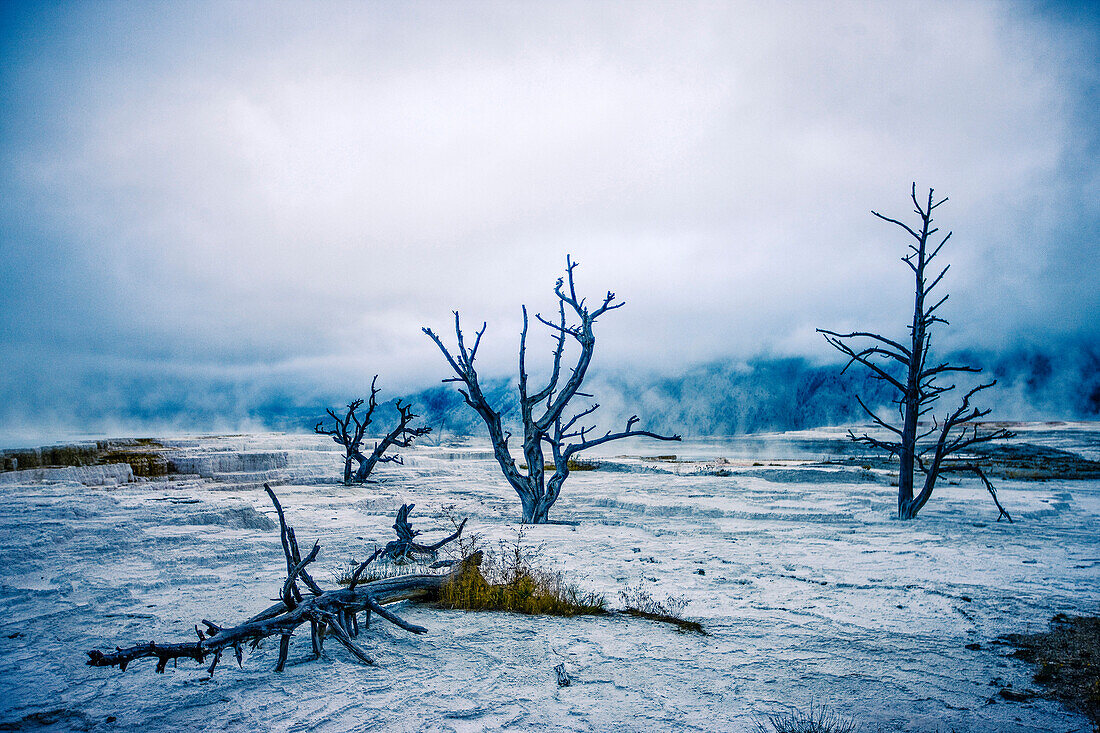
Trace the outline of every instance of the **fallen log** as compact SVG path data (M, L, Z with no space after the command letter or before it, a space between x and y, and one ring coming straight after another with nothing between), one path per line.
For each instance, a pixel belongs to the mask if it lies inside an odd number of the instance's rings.
M358 614L365 612L368 626L371 612L412 633L423 634L428 630L404 620L384 606L398 601L434 598L442 586L467 568L481 565L482 554L476 551L445 573L406 575L358 583L358 576L379 553L360 565L348 587L331 590L323 590L305 569L319 555L320 547L317 543L306 557L301 556L294 533L285 520L282 508L273 491L264 484L279 516L281 540L287 567L287 576L280 589L280 601L237 626L223 627L203 618L205 632L196 625L197 641L162 644L154 641L108 652L89 650L87 664L100 667L117 666L123 671L134 659L157 657L156 672L163 673L169 661L190 658L201 664L210 656L208 671L212 676L224 650L232 649L239 666L243 666L243 645L247 643L254 648L266 637L280 636L280 651L275 671L282 671L286 662L291 638L300 626L310 623L312 647L315 657L320 656L326 634L330 634L355 657L366 664L374 664L374 660L354 641L359 633ZM461 530L460 525L458 532L432 548L436 549L457 537ZM399 515L407 528L408 505ZM300 580L312 595L304 596L298 586Z

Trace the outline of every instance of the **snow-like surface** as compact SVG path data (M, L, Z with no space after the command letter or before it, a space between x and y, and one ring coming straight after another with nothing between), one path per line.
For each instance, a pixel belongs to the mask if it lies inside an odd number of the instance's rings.
M134 475L131 465L124 463L88 466L50 467L34 468L21 471L0 472L0 485L36 483L65 483L70 485L93 486L111 486L134 481Z
M799 459L824 457L837 431L816 431L744 441L619 445L605 452L609 470L573 473L551 517L578 523L525 528L525 542L541 546L548 563L616 605L619 590L641 582L655 595L682 594L691 600L684 614L704 622L711 636L686 635L664 625L618 618L555 619L403 607L403 616L432 630L419 638L379 621L360 638L381 666L359 666L335 643L315 662L306 637L295 640L286 672L276 675L274 643L246 656L243 671L225 659L213 679L191 662L156 676L152 659L137 662L126 672L85 666L84 650L156 640L187 641L200 618L234 624L268 605L280 584L284 564L261 481L273 480L301 543L323 545L315 577L331 586L330 572L391 538L393 515L402 502L415 502L414 525L431 537L447 526L439 512L449 505L489 544L516 539L519 504L484 446L476 442L407 451L405 466L382 465L373 484L349 489L335 482L342 466L334 445L319 437L274 434L173 440L171 460L191 474L153 481L27 472L0 476L0 722L50 730L390 731L565 730L750 730L755 715L817 700L862 722L864 730L1063 731L1088 729L1084 720L1049 701L988 703L1000 688L1027 689L1032 671L990 641L1004 633L1043 629L1053 612L1097 613L1100 596L1100 481L999 482L1002 500L1019 522L1001 524L980 485L970 480L943 486L915 523L893 521L894 491L887 476L869 471L803 467ZM1036 428L1025 439L1095 454L1100 432L1080 425L1071 432ZM673 453L707 462L673 463L616 456ZM552 668L563 660L574 682L559 689Z

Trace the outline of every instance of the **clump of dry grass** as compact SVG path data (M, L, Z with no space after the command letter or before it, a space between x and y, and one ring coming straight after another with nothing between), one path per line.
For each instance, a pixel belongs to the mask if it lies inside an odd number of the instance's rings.
M462 563L462 570L442 588L437 599L438 605L445 608L478 611L498 611L536 615L572 616L589 615L623 615L672 624L680 630L707 634L700 623L683 619L680 614L689 601L681 596L669 596L663 600L654 599L641 584L619 592L626 606L621 612L607 609L605 598L599 593L585 591L567 581L562 573L540 568L543 546L532 547L525 544L525 530L521 526L513 542L499 541L496 548L483 547L483 535L466 532L444 548L451 567L480 552L480 564ZM360 577L361 582L423 572L432 567L418 564L399 565L381 562L367 568ZM332 573L339 585L349 585L358 563L352 559ZM453 504L441 508L438 515L458 526L459 520Z
M481 550L484 558L480 567L469 565L441 590L439 604L445 608L498 611L538 615L572 616L583 615L598 615L606 613L604 597L596 593L586 592L565 581L561 573L542 570L533 562L539 558L541 548L532 548L524 546L524 534L521 528L514 543L500 543L496 551ZM459 548L464 556L477 550L468 539L465 547Z
M698 633L706 635L706 631L700 623L682 618L682 612L688 603L687 597L670 595L662 600L654 598L640 581L639 584L620 591L620 597L625 606L622 612L627 615L673 624L681 631Z
M762 720L756 720L756 733L854 733L858 727L854 721L842 717L832 712L825 705L817 705L812 700L806 710L793 709L787 712L767 716Z

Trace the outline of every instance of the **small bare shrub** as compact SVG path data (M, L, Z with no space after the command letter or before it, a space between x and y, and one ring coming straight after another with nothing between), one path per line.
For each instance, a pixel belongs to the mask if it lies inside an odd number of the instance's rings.
M358 582L361 584L381 579L427 572L426 566L419 564L378 561L369 565L360 575ZM350 585L352 576L360 563L352 558L330 573L338 585L345 586Z
M641 611L645 613L679 618L688 601L685 596L668 596L662 601L653 597L640 581L638 585L620 591L620 596L626 608Z
M479 550L483 550L482 546L484 539L484 534L468 531L460 535L456 540L445 547L444 551L449 560L457 562ZM457 530L462 521L455 504L447 504L440 508L436 516L446 520Z
M620 591L620 597L625 607L623 613L634 616L674 624L682 631L690 631L702 634L706 633L701 624L682 618L682 612L689 602L686 597L669 595L663 600L655 599L640 581L637 585Z
M812 700L806 710L793 709L787 712L769 715L765 719L756 721L756 733L854 733L859 728L855 722L833 713L824 705L817 705Z

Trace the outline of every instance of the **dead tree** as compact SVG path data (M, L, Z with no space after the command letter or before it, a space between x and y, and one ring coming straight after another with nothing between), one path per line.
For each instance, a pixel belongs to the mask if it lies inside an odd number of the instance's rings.
M875 425L888 432L885 439L848 431L853 441L886 451L900 460L898 503L899 519L914 519L930 498L947 459L974 445L1012 436L1007 430L982 431L976 421L990 413L990 409L980 409L971 405L972 397L996 384L996 380L980 384L967 392L956 409L940 417L935 416L936 404L943 395L955 389L955 384L940 384L940 378L960 373L980 373L982 368L929 360L932 329L937 324L948 324L937 312L948 298L931 295L949 269L949 264L931 278L931 265L951 236L950 232L933 246L933 238L939 230L933 226L933 212L948 199L936 201L931 188L925 202L918 199L914 182L911 197L919 223L914 227L873 211L873 215L904 230L913 239L903 260L915 276L915 302L909 338L905 344L875 333L859 331L844 333L818 329L832 346L849 358L842 372L856 362L871 370L874 377L891 385L896 392L895 404L899 412L900 427L881 417L858 396L857 401ZM1003 516L1012 521L997 499L991 484L977 466L969 466L985 483ZM919 471L925 480L920 492L915 494L915 475ZM924 429L921 419L932 414L931 425Z
M332 408L325 409L334 424L332 428L323 428L324 421L320 421L315 425L314 430L317 434L328 435L339 445L343 446L345 450L343 481L345 485L353 484L353 464L357 457L361 454L360 449L365 429L370 423L370 415L366 415L366 420L360 420L356 412L363 404L363 399L356 399L347 405L347 410L344 417L340 418Z
M404 504L399 510L393 527L399 538L390 542L376 554L392 562L408 562L420 559L434 559L439 549L459 537L466 523L466 519L461 520L454 533L435 543L428 545L416 542L414 538L420 535L419 531L413 530L409 522L408 517L415 505L411 504Z
M232 649L239 666L243 664L243 647L248 643L254 650L263 639L277 635L281 642L275 671L281 672L287 660L290 641L296 629L308 622L311 630L312 651L315 657L321 656L325 636L332 636L357 659L367 664L374 664L373 660L354 640L359 634L359 614L364 613L367 627L372 612L403 629L420 635L428 629L407 622L386 608L386 604L435 596L441 587L471 564L480 565L481 553L477 552L463 560L448 573L408 575L380 579L360 584L359 579L378 552L357 567L346 588L324 591L309 574L306 568L319 554L320 548L317 544L302 558L293 529L287 524L282 508L274 493L266 483L265 488L279 516L281 542L288 573L279 590L277 603L238 625L227 628L203 618L204 631L195 626L197 641L162 644L150 642L106 652L89 650L87 664L94 666L118 666L123 672L134 659L157 657L156 672L163 673L168 662L188 657L201 664L210 656L208 671L212 676L224 650ZM460 535L461 525L456 533L437 545L436 549ZM300 582L305 588L306 594L298 587Z
M371 425L374 412L378 404L376 398L380 390L376 388L377 374L372 380L370 395L362 415L357 412L364 404L364 400L358 399L348 404L346 413L342 419L332 408L326 409L333 426L326 428L323 421L318 422L314 428L316 433L330 436L333 441L345 449L343 480L346 485L365 482L377 464L387 462L404 463L400 455L385 455L389 449L395 447L402 448L409 447L415 438L431 433L431 428L427 426L410 428L409 424L419 416L412 413L412 405L403 405L401 400L396 401L395 406L399 414L399 424L375 444L369 456L364 455L361 450L366 430ZM358 463L358 469L352 474L352 462Z
M529 321L526 306L522 306L523 322L519 350L519 402L523 431L522 451L526 467L525 474L511 456L508 443L511 436L504 428L501 413L490 405L482 390L474 364L486 324L477 332L473 345L467 349L461 328L459 313L454 311L457 351L452 355L439 336L428 328L422 329L438 346L456 376L443 381L464 384L460 391L466 403L480 415L487 426L495 457L506 479L521 498L523 523L547 523L549 510L558 498L562 485L568 476L570 459L581 451L627 437L643 436L661 440L681 440L679 435L668 436L633 428L639 418L632 416L622 431L595 436L593 427L580 424L600 406L596 403L568 416L564 415L574 396L589 397L579 391L592 359L595 343L593 327L600 316L625 304L615 301L615 293L608 292L599 306L592 311L576 293L574 273L577 263L567 257L566 277L558 279L554 291L558 300L558 320L554 322L536 314L535 318L551 330L555 340L551 370L547 383L541 389L531 390L526 364L526 353ZM571 338L580 347L576 361L570 369L562 368L566 345ZM545 451L548 446L553 459L552 474L546 478Z

